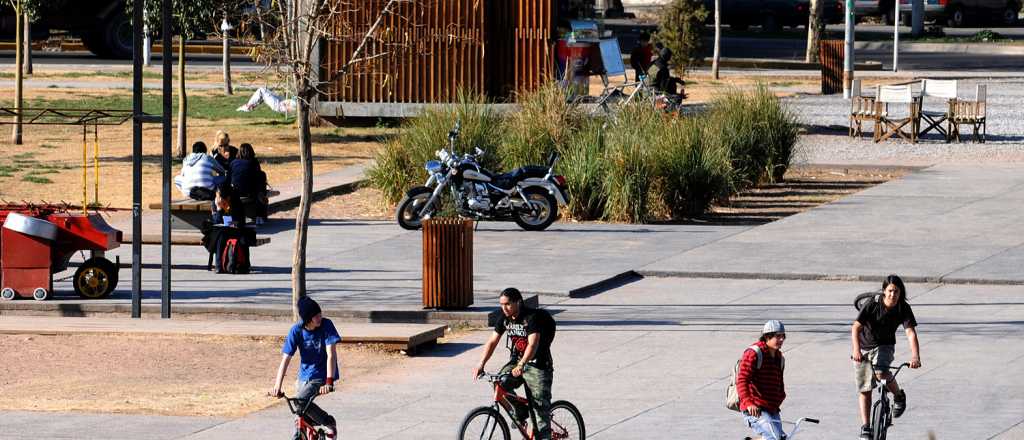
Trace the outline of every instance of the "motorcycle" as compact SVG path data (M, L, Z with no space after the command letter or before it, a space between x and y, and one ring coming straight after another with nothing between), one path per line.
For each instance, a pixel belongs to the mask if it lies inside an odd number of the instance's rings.
M439 211L442 197L447 188L450 192L456 212L463 217L479 220L514 221L524 230L537 231L546 229L557 219L559 205L566 205L568 201L565 177L554 174L553 170L559 159L558 153L552 153L545 166L529 165L504 174L497 174L483 168L478 161L486 152L477 147L474 154L467 153L460 156L455 152L455 143L459 135L461 123L457 123L448 136L449 148L436 151L437 160L431 160L424 164L429 176L425 185L410 189L399 204L396 213L397 222L403 229L414 230L421 228L423 220L428 219Z

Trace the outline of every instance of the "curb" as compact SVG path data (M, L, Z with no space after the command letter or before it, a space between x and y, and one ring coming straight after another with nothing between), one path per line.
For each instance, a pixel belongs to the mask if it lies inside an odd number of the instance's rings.
M802 61L771 59L735 58L720 58L720 67L727 68L779 69L808 70L821 70L821 63L807 63ZM855 62L855 70L862 71L878 71L882 70L882 64L874 61ZM705 58L700 66L707 67L711 66L712 58Z
M948 53L986 55L1024 55L1024 45L1007 45L995 43L899 43L900 52ZM884 50L889 51L893 50L893 44L889 42L856 42L854 46L855 50Z
M362 310L342 309L326 306L322 308L326 315L340 322L425 324L467 325L477 327L492 326L501 315L500 308L480 307L468 310ZM130 316L132 306L127 303L113 303L94 304L73 302L1 301L0 306L0 316L48 316L77 317ZM172 306L172 317L185 320L254 320L292 322L292 310L285 307L243 307L227 305L203 305L180 304ZM161 304L142 304L142 318L159 318L161 314ZM529 307L539 307L539 301L537 295L527 295L523 300Z
M649 271L641 270L636 273L644 277L661 278L698 278L721 279L745 279L820 281L873 282L881 282L885 276L878 275L834 274L808 273L768 273L746 272L711 272L689 271ZM922 276L901 276L905 282L918 283L964 285L1018 286L1024 284L1024 280L999 280L995 279Z
M223 46L219 43L215 44L186 44L185 48L186 54L212 54L221 55L223 51ZM83 43L70 42L61 42L59 52L90 52ZM248 46L233 45L229 48L230 52L233 56L250 56L254 47ZM0 50L11 51L15 50L16 45L11 42L0 43ZM151 53L155 56L160 56L162 53L162 44L152 44ZM41 43L35 43L31 46L33 51L45 52L46 50ZM172 46L172 53L177 55L178 47L176 44Z

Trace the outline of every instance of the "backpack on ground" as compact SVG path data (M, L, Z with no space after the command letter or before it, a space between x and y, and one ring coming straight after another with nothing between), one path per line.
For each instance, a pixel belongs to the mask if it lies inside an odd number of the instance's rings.
M742 354L741 358L737 360L734 366L729 384L726 391L726 408L737 412L741 411L738 392L736 383L739 365L742 360ZM756 355L755 369L760 369L762 364L763 355L759 345L755 344L747 348L753 350ZM781 367L784 371L785 365L785 358L781 356Z
M875 302L880 302L882 299L882 293L877 291L868 292L862 293L856 296L854 302L854 306L858 311L862 310L869 304Z
M219 272L223 273L240 274L246 274L250 272L249 249L247 244L242 240L238 238L230 238L226 240L219 259L220 265Z

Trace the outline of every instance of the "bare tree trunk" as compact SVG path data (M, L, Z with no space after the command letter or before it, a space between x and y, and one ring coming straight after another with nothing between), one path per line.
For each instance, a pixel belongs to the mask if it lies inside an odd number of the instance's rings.
M821 14L822 4L822 0L810 0L810 9L809 13L807 45L805 58L805 62L810 63L818 61L819 44L822 28Z
M15 106L16 114L14 118L12 137L12 142L16 145L22 145L22 119L23 97L23 67L24 45L22 44L24 37L24 27L21 22L24 16L21 12L22 10L21 1L19 0L16 6L16 63L15 74L16 78L15 91Z
M714 14L714 27L715 31L714 36L714 46L712 70L713 78L716 80L720 78L719 71L720 52L721 32L721 0L715 0L714 5L715 9Z
M177 135L176 154L179 159L183 159L187 153L187 94L185 84L185 37L179 37L178 60L178 89L179 95L178 116ZM172 40L172 38L167 38L167 40Z
M223 55L223 63L222 63L224 86L224 91L226 95L233 95L233 90L231 81L230 46L230 30L232 29L227 19L227 13L225 13L221 27L222 33Z
M32 45L31 22L30 18L28 14L24 14L23 22L24 20L24 58L25 74L29 75L33 74Z
M309 93L301 93L306 84L306 79L299 79L297 106L297 121L299 128L299 138L300 164L302 171L302 186L299 207L296 217L296 233L293 248L292 275L292 305L297 304L299 298L306 296L306 250L310 209L312 201L313 174L312 151L312 145L309 121L310 111L308 102L304 96Z

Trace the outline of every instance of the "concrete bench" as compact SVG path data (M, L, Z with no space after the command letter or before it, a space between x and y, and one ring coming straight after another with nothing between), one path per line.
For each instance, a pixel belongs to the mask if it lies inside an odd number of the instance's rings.
M199 230L204 220L209 219L212 209L212 201L204 201L189 199L173 200L169 206L171 217L171 228L175 230L187 230L185 231ZM149 203L149 209L154 210L162 210L163 206L162 202ZM280 195L280 191L270 190L267 197L274 197Z

